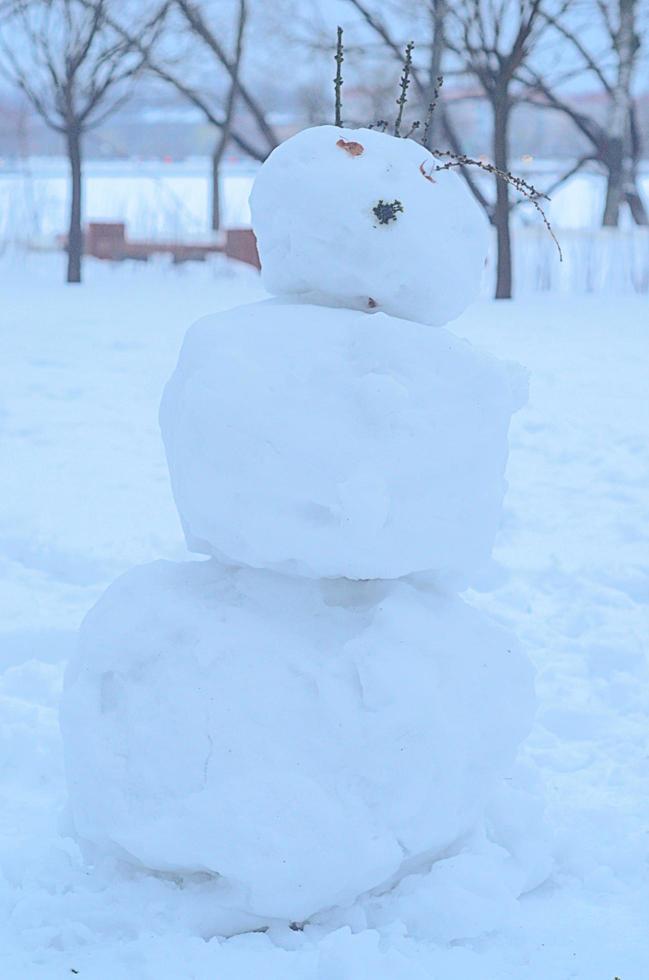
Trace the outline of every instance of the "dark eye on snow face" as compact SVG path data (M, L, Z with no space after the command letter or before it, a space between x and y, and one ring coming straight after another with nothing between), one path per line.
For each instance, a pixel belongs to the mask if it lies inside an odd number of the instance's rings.
M398 213L403 212L404 208L402 204L398 199L391 202L386 202L380 199L377 204L371 209L380 224L386 224L397 219Z

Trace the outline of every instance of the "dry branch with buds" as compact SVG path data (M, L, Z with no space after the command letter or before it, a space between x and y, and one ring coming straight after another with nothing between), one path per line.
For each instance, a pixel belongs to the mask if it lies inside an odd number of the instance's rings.
M336 62L336 75L334 80L335 90L335 124L338 128L343 126L342 117L342 87L343 83L342 74L342 64L344 59L343 40L343 29L339 26L337 29L337 40L335 60Z
M522 178L485 161L473 159L462 153L449 150L429 149L432 157L445 162L432 166L426 173L425 160L420 166L420 171L425 178L434 183L433 173L458 167L464 171L469 167L474 167L491 174L494 178L511 186L527 200L539 213L548 232L556 245L560 260L563 261L562 249L545 212L538 201L542 199L549 200L549 197ZM401 128L413 66L412 53L414 49L414 42L410 41L406 47L402 74L400 80L400 94L396 101L399 108L393 131L395 137L401 137ZM337 34L336 63L338 67L335 82L336 125L341 126L342 107L341 98L341 66L343 58L342 30L339 26ZM429 105L420 142L427 146L433 116L439 100L440 91L443 84L443 76L439 75L433 91L433 97ZM389 124L386 120L379 120L368 127L385 133ZM421 128L420 121L414 121L404 139L412 138Z

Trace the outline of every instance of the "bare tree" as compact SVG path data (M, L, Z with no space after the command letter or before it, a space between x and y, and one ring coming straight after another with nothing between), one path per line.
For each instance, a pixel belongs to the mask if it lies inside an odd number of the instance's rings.
M440 81L443 76L443 61L446 44L445 33L445 27L448 15L447 8L447 0L430 0L430 18L432 33L428 71L428 89L425 96L425 102L428 107L435 105L439 98ZM443 132L441 113L435 112L430 113L430 123L428 127L425 142L428 149L438 144Z
M245 0L239 0L234 53L229 71L229 82L223 115L223 119L212 154L211 193L211 228L215 231L221 227L220 172L222 163L231 135L235 109L239 92L239 82L243 50L243 44L247 13Z
M600 165L606 175L607 187L602 219L603 226L618 226L622 207L626 202L636 224L649 225L649 217L638 187L637 168L642 150L634 93L634 86L642 45L647 38L640 25L640 3L636 0L592 0L583 8L590 24L595 23L599 29L590 35L594 40L588 43L589 33L579 21L573 25L552 16L546 18L556 35L569 47L577 62L576 69L554 81L536 71L529 65L522 66L521 76L530 86L532 103L563 113L570 118L585 139L587 149L580 161L581 165L593 161ZM561 91L561 83L577 73L587 73L596 83L607 104L603 117L584 109L583 105Z
M110 29L107 18L107 0L97 0L91 7L81 0L14 0L4 21L0 42L3 72L19 87L45 123L64 137L70 169L70 213L69 217L67 282L80 283L83 244L82 227L82 151L84 134L90 129L101 124L128 96L130 83L142 68L143 58ZM148 23L140 31L142 46L155 30L155 23Z
M167 56L158 48L141 44L138 37L123 19L116 17L108 18L111 25L125 41L142 55L149 71L174 88L182 97L199 110L207 122L218 131L212 155L211 206L211 223L214 230L220 227L219 175L223 157L229 143L233 143L254 160L262 162L279 142L279 138L269 121L263 105L242 77L245 32L248 18L247 0L237 0L233 52L229 52L224 37L228 32L223 21L212 23L207 13L207 4L196 0L163 0L157 18L166 21L168 32L186 34L194 45L198 41L201 53L206 55L215 83L208 86L198 84L189 79L186 62L174 56ZM238 108L252 124L254 135L250 136L235 118ZM169 16L176 17L170 30ZM217 83L219 78L225 82L225 88Z
M533 53L543 34L548 32L550 0L460 0L450 7L451 23L447 35L447 44L469 76L476 80L491 109L492 121L492 157L496 169L507 174L510 170L510 153L509 146L512 112L516 104L524 98L525 92L519 81L521 70L531 62ZM510 298L512 294L512 256L510 218L513 206L508 181L495 177L495 201L491 202L481 201L496 230L498 248L495 298ZM553 6L553 19L559 24L570 0Z
M449 110L449 102L442 100L432 119L437 128L431 127L425 142L429 149L438 146L443 135L451 148L446 155L454 154L468 186L496 229L497 247L496 298L510 298L512 294L512 259L510 221L511 212L518 202L510 200L510 187L517 185L504 178L509 172L509 139L512 110L526 90L517 77L521 67L530 60L536 44L550 26L540 13L550 6L559 18L568 1L558 5L551 0L447 0L427 0L426 9L431 30L422 47L430 52L429 64L413 64L412 77L421 100L426 106L435 101L441 74L459 73L478 82L481 99L486 99L492 114L492 150L495 193L493 198L489 196L469 165L463 165L464 149ZM403 60L403 46L389 28L388 24L366 0L347 0L394 57ZM443 67L451 60L451 72Z
M256 142L252 147L246 139L246 152L255 159L263 161L271 150L278 144L279 139L260 101L241 77L243 42L246 19L246 0L239 0L235 38L234 54L229 55L221 39L218 27L210 22L205 5L195 0L172 0L185 26L198 41L218 69L225 72L229 84L221 120L220 131L212 156L212 228L217 229L220 223L219 194L219 171L223 156L230 138L238 138L233 126L235 106L239 100L256 128L260 142ZM167 79L178 88L176 74L164 73ZM201 96L197 102L195 95L190 99L197 105L206 103L206 96ZM241 136L237 140L241 147Z

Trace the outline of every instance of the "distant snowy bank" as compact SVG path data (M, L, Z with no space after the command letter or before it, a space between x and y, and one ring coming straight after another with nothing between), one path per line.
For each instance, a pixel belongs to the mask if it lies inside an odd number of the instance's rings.
M547 213L559 235L565 258L560 264L554 244L532 210L523 205L514 216L514 272L516 292L602 292L649 293L649 230L627 225L613 231L599 228L604 190L604 178L585 173L574 177L554 195ZM131 236L156 239L201 239L209 234L210 159L198 157L181 161L139 160L89 160L86 165L86 215L88 220L125 221ZM66 226L67 163L64 158L52 157L0 162L0 246L19 242L50 243ZM250 162L232 161L224 167L222 192L223 218L225 227L249 227L248 195L258 166ZM543 187L558 171L554 162L535 161L535 169L520 171ZM491 293L491 277L487 272L483 286L485 296ZM649 197L649 173L639 181ZM495 268L495 242L489 266Z

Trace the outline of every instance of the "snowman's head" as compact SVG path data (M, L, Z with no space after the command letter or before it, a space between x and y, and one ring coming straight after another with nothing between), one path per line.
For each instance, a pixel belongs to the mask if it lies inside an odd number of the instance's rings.
M250 200L253 224L258 241L265 287L273 294L298 297L301 301L375 311L439 326L459 315L475 296L479 288L489 240L488 223L462 179L452 172L435 170L437 162L421 144L368 129L353 130L324 126L302 131L279 146L265 162L256 178Z

